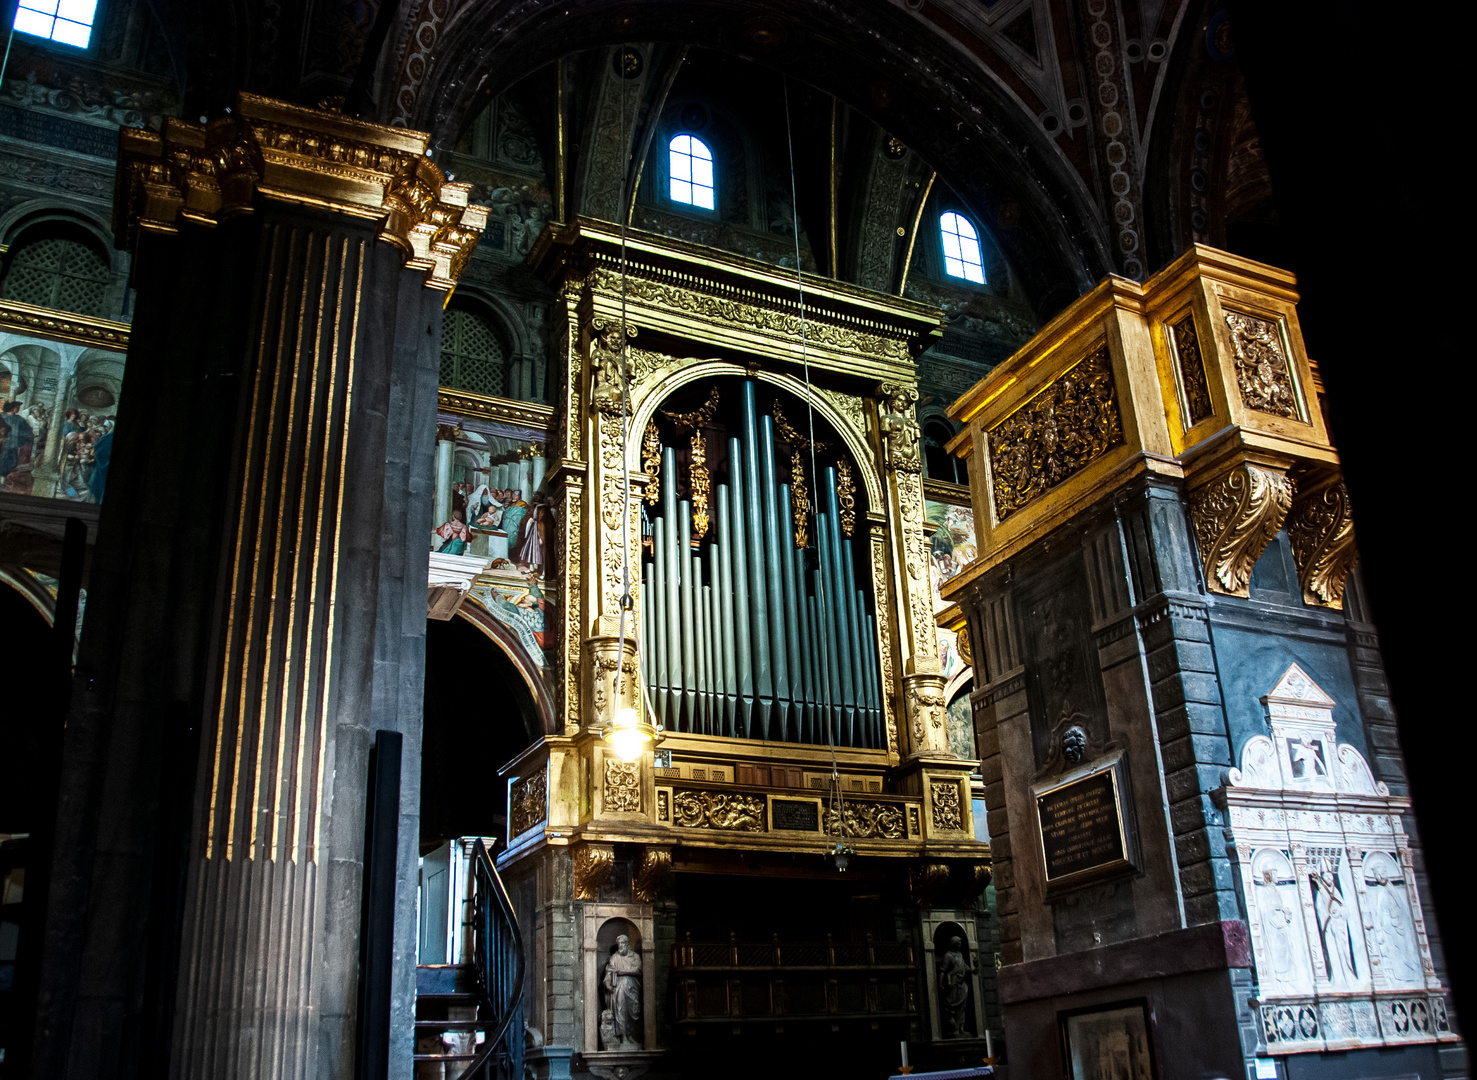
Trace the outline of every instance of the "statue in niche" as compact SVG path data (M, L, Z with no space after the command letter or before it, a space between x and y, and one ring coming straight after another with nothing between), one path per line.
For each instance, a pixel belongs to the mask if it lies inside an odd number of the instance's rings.
M943 954L938 966L939 1013L943 1037L958 1037L966 1034L966 1016L969 993L969 980L974 971L966 959L962 937L955 935L950 938L947 950Z
M623 934L616 938L616 949L606 965L602 981L606 1007L602 1014L600 1028L601 1040L606 1050L640 1050L643 1044L641 997L642 976L640 955L631 949L628 936Z
M1354 967L1348 917L1334 868L1327 865L1313 874L1313 881L1317 916L1330 984L1335 987L1354 987L1358 977Z
M1276 870L1269 867L1263 869L1259 891L1265 894L1258 904L1272 964L1274 982L1281 984L1291 984L1297 981L1297 968L1292 933L1294 914L1283 901Z

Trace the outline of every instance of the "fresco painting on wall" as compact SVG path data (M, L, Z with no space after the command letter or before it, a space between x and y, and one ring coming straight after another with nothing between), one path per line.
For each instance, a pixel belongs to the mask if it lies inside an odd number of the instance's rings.
M20 333L0 332L0 491L100 504L105 493L125 357L122 352Z
M544 668L548 662L544 651L546 616L558 576L550 565L553 523L544 482L546 467L544 448L547 431L526 424L445 412L438 414L437 470L434 507L436 526L429 539L432 552L483 558L486 567L469 594L469 600L481 606L490 616L511 629L534 662Z
M949 606L940 596L941 585L958 574L975 558L977 551L972 509L968 506L927 500L925 504L925 522L935 527L931 540L930 573L935 613ZM949 701L946 717L950 748L959 758L973 758L975 753L975 742L968 695L971 688L967 679ZM940 670L946 680L951 680L969 668L958 647L958 636L955 631L938 628Z

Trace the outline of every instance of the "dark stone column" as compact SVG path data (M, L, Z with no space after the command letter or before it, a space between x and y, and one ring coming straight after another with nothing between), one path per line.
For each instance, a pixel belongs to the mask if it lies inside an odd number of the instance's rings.
M426 137L244 97L233 120L124 134L117 211L121 238L136 241L138 313L64 759L57 865L47 923L35 1075L344 1076L352 1069L368 754L376 728L404 734L390 1072L408 1078L413 1034L416 869L426 584L440 311L452 269L475 241L481 218L422 156ZM199 752L181 758L177 745L194 740Z

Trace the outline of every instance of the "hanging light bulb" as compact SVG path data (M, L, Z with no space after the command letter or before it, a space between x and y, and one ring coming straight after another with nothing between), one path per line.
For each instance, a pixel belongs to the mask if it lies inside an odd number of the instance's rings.
M848 845L843 838L838 840L829 853L834 862L838 872L845 872L848 866L850 857L856 854L855 849Z
M608 740L612 748L621 761L628 763L637 760L652 741L653 736L649 726L641 724L637 710L633 707L627 706L618 710L615 722L609 733Z

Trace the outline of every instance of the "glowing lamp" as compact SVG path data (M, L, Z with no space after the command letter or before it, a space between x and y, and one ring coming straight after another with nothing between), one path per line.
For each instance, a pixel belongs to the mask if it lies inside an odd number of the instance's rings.
M641 756L654 737L650 727L641 723L636 708L627 706L618 710L615 722L608 734L608 740L616 755L624 762L632 762Z

